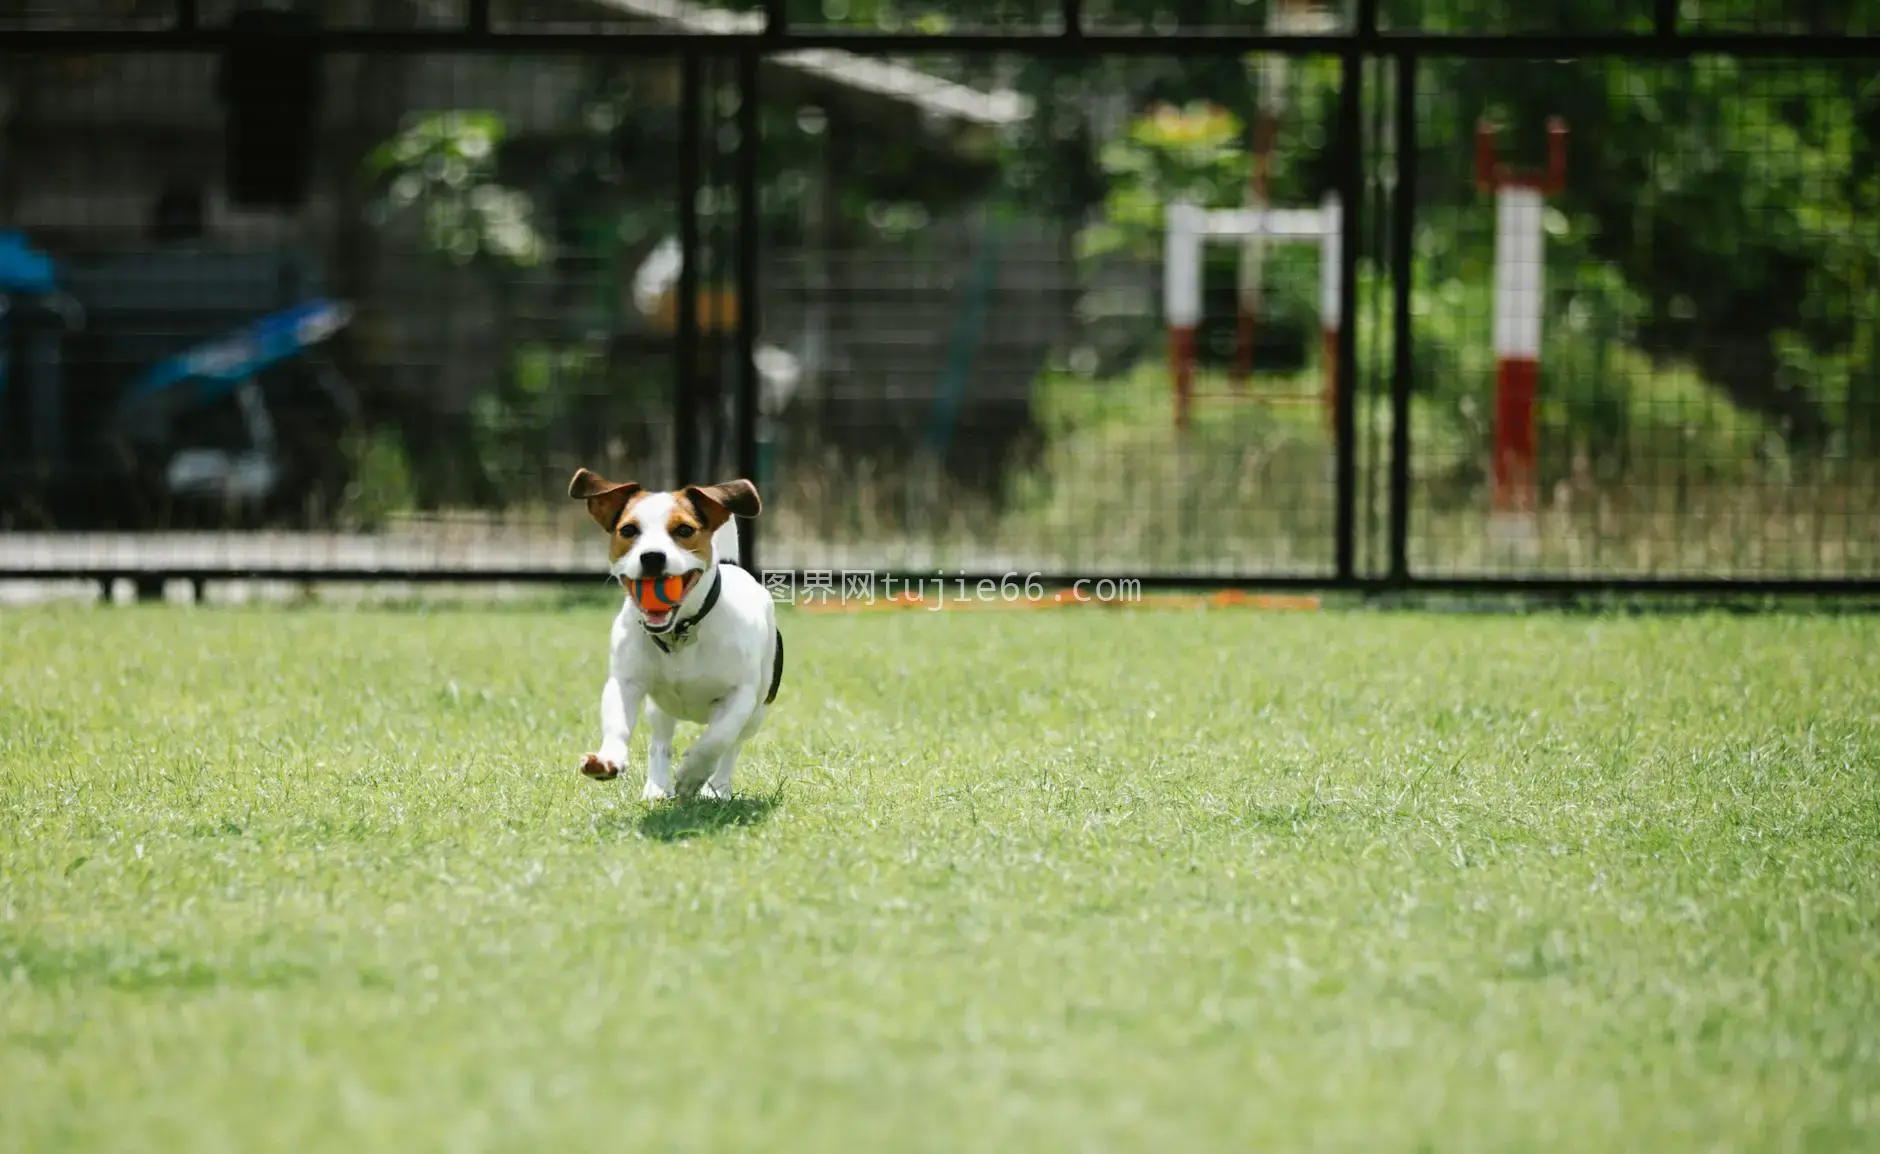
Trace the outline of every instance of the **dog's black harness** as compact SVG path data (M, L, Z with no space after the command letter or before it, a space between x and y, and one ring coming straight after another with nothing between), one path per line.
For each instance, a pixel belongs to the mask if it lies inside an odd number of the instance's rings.
M692 617L678 623L666 634L657 634L648 630L647 635L662 652L670 653L673 645L681 642L714 608L721 592L722 578L715 567L711 586L698 613ZM775 646L771 681L765 700L766 705L773 702L779 690L785 663L783 638L779 629L774 634ZM666 639L667 635L671 637L671 644Z

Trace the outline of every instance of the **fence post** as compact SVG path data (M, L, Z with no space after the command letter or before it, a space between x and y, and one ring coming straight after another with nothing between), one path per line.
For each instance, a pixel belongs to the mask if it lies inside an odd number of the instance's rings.
M1388 502L1388 579L1392 585L1407 585L1410 576L1407 555L1412 446L1410 426L1415 353L1412 319L1412 295L1414 291L1414 240L1418 155L1417 83L1418 59L1412 52L1398 56L1394 139L1396 176L1392 212L1390 267L1393 284L1391 410L1391 442Z
M698 315L701 255L697 205L702 177L702 90L704 82L702 62L696 50L688 50L681 56L677 186L681 263L677 289L674 415L674 486L705 481L698 475L698 424L696 408L699 372L700 337Z
M738 57L739 103L737 117L738 148L735 173L738 202L737 317L737 343L738 377L733 425L737 472L755 482L758 475L758 434L760 386L756 360L756 344L761 315L758 298L760 292L759 247L761 243L759 168L761 129L759 118L759 59L755 50L747 48ZM742 566L758 573L758 521L745 518L738 528Z
M1342 144L1337 186L1342 209L1338 233L1338 291L1342 316L1353 312L1357 283L1357 267L1363 210L1362 117L1364 55L1357 44L1344 46L1337 136ZM1341 324L1336 337L1336 398L1334 413L1335 574L1340 585L1356 582L1356 515L1355 324ZM1360 34L1376 32L1377 0L1359 0Z

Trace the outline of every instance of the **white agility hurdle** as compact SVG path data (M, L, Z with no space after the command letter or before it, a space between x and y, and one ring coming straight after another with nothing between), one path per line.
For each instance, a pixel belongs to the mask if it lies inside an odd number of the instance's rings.
M1177 430L1187 430L1192 403L1197 331L1202 315L1202 254L1207 241L1258 239L1277 242L1316 243L1320 249L1320 303L1326 412L1335 412L1337 371L1336 352L1342 301L1339 291L1339 270L1342 212L1337 194L1327 194L1318 209L1204 209L1181 200L1169 205L1165 214L1164 301Z

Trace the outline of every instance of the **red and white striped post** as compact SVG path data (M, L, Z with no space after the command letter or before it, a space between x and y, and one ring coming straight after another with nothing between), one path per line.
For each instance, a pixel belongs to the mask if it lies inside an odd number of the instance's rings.
M1544 197L1560 192L1565 186L1567 127L1559 117L1548 122L1548 165L1544 174L1517 174L1497 161L1494 130L1485 121L1477 124L1475 180L1477 190L1495 194L1497 211L1495 258L1493 342L1497 367L1490 520L1511 531L1531 530L1537 509L1537 452L1536 409L1544 309Z
M1336 193L1328 193L1322 200L1322 232L1320 242L1320 322L1322 334L1322 362L1324 409L1327 427L1335 431L1338 396L1338 341L1342 318L1342 297L1340 291L1340 272L1342 229L1341 203Z
M1201 316L1202 279L1201 258L1207 223L1206 211L1188 202L1175 202L1166 209L1164 259L1164 300L1171 378L1174 391L1175 425L1178 433L1187 431L1193 394L1193 376L1196 359L1196 335Z

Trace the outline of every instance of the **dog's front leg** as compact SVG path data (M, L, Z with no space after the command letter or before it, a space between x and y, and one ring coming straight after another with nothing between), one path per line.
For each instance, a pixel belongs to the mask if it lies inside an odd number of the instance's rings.
M715 706L703 731L686 751L678 768L676 786L679 797L688 799L696 795L744 730L758 704L758 692L746 686L733 692Z
M637 685L611 675L604 684L601 699L601 719L602 741L598 752L586 755L580 769L586 775L597 780L614 780L626 767L629 747L644 696L644 690Z
M647 777L642 796L643 800L661 800L672 795L671 770L676 719L659 707L656 701L648 699L645 708L646 722L649 732Z

